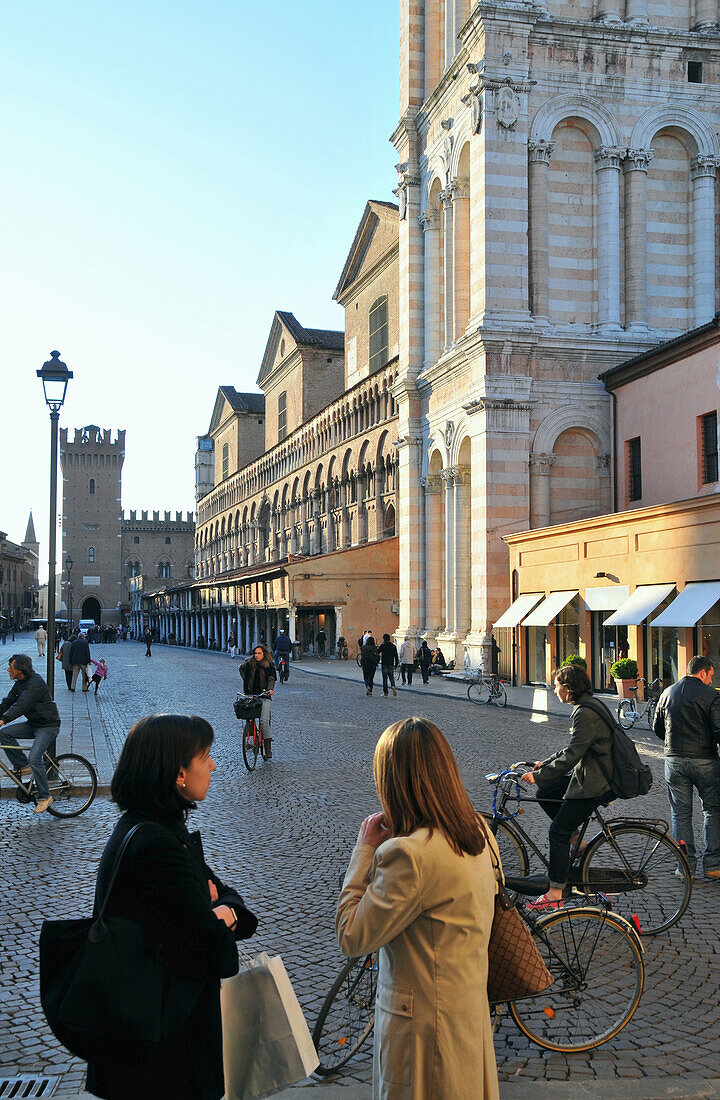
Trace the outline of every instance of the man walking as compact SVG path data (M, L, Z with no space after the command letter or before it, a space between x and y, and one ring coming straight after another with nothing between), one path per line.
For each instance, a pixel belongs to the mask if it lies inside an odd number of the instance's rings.
M284 679L289 681L289 675L290 669L289 665L292 646L290 639L288 635L282 627L275 641L273 656L276 667L280 673L284 672Z
M693 791L697 788L703 807L704 874L706 878L720 880L720 760L717 755L720 738L720 696L712 686L714 667L711 658L693 655L687 667L687 675L664 691L659 699L653 725L656 735L665 741L665 773L671 809L673 837L684 843L693 874L696 870L697 858L693 828Z
M416 652L416 648L408 634L400 647L399 656L402 685L412 685L412 681Z
M399 657L397 649L394 643L392 642L389 634L384 633L382 644L378 647L380 656L383 692L384 696L388 696L388 684L392 689L393 695L397 697L397 692L395 684L394 672L399 666Z
M25 716L25 722L13 728L13 734L4 730L2 734L3 744L12 746L5 751L18 778L29 764L33 774L39 797L34 812L38 814L47 810L53 800L50 795L47 775L43 757L47 750L54 758L56 741L61 727L58 710L42 677L34 671L31 659L26 655L14 655L9 658L8 673L13 683L12 691L0 702L0 728L20 717ZM28 759L18 745L17 737L34 740Z
M143 639L146 645L146 652L145 657L152 657L151 648L153 640L153 634L149 627L147 627L143 635Z
M47 633L42 624L41 624L35 633L35 637L37 645L38 655L40 657L44 657L46 652Z
M72 644L70 651L70 660L72 667L72 677L70 689L71 692L75 692L78 675L82 675L83 692L87 692L89 688L89 678L87 673L87 669L91 661L89 645L84 634L80 633Z

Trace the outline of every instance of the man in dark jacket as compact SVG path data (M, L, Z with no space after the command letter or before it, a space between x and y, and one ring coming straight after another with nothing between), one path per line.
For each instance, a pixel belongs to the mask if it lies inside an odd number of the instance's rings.
M710 658L694 655L688 664L686 676L663 692L659 700L654 719L654 730L659 739L664 739L665 773L671 809L673 834L676 840L685 842L688 858L694 873L697 861L693 827L693 791L697 788L703 807L704 820L703 835L704 847L703 865L706 878L720 880L720 760L717 755L720 738L720 696L712 686L714 666Z
M89 688L89 678L87 674L87 667L90 663L90 649L86 636L81 632L72 644L70 651L70 662L72 666L72 678L70 688L71 691L75 691L78 675L82 674L83 691L87 692Z
M389 634L385 633L383 636L383 641L378 650L380 656L383 691L384 696L388 696L388 684L392 689L393 695L397 697L394 675L399 666L399 658L397 649L394 643L392 642Z
M8 672L14 686L0 704L0 728L20 717L26 717L26 722L13 728L13 735L4 728L1 736L3 745L15 746L5 750L18 779L29 763L36 785L39 797L34 813L43 813L53 801L50 795L48 781L43 759L44 753L48 750L54 756L56 739L59 733L60 721L58 710L42 677L34 671L31 659L26 655L12 655L9 661ZM17 737L34 740L28 759L18 745Z

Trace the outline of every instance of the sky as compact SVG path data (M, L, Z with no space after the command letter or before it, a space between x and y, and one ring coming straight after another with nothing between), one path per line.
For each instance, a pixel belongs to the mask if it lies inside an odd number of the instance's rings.
M37 372L55 348L74 375L59 422L70 429L91 423L127 432L122 505L128 509L194 510L194 437L207 431L218 385L253 391L275 309L290 310L305 327L343 328L343 312L331 298L368 198L393 200L397 154L388 140L398 121L398 0L274 0L270 3L218 0L4 0L0 37L2 153L3 261L0 265L0 470L0 530L20 543L32 508L41 548L41 580L47 576L50 422Z

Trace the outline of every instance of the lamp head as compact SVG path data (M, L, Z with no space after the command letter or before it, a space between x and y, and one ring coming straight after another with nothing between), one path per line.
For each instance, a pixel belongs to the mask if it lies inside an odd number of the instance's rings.
M65 363L61 361L59 351L53 350L49 361L45 362L42 369L36 372L42 381L46 403L52 411L58 411L63 405L69 380L73 377L73 373L69 371Z

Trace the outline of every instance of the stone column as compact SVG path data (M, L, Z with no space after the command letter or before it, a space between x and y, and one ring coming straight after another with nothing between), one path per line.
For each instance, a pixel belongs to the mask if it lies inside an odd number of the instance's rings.
M647 226L647 170L653 155L652 151L629 149L624 161L625 183L625 322L628 329L647 329L647 265L646 248Z
M221 650L225 651L227 647L227 640L228 632L227 628L228 622L228 612L221 609L220 616L220 637L219 641Z
M533 452L530 456L530 464L535 470L534 484L535 488L535 499L534 506L531 510L531 516L534 511L536 518L536 526L541 527L549 526L551 522L550 470L557 456L553 453L543 453Z
M694 324L698 326L710 321L715 314L715 181L717 160L714 156L700 155L691 161L691 174L693 194L693 278Z
M443 306L443 336L444 350L447 351L451 347L454 333L453 310L454 299L453 278L453 214L451 189L448 188L440 192L439 196L443 207L444 281Z
M366 543L368 539L368 533L367 510L365 501L367 488L367 478L364 471L360 471L357 476L357 506L358 528L358 544L361 545Z
M304 498L302 502L301 512L302 516L300 553L307 555L310 553L310 546L309 523L308 514L310 506L310 502L309 498Z
M595 19L603 22L617 24L622 23L619 0L597 0Z
M718 27L718 0L695 0L695 21L692 29L695 31L716 31Z
M340 528L341 534L341 549L347 549L350 545L350 533L348 508L346 504L342 505L341 512Z
M321 530L321 516L320 511L321 507L320 500L321 495L319 490L317 489L311 493L311 501L313 524L312 553L316 555L320 554L322 545Z
M644 27L649 25L647 0L626 0L625 11L625 22L631 26Z
M453 180L450 188L452 205L453 303L453 337L456 341L462 337L469 321L470 309L470 181L466 178L458 177Z
M618 147L602 146L595 154L597 189L598 228L597 238L598 260L598 322L600 327L606 331L620 330L620 203L619 180L623 150Z
M455 24L455 4L454 0L445 0L444 11L445 21L445 28L444 41L445 45L444 56L444 67L446 70L454 58L456 43L456 38L457 32Z
M530 309L534 319L540 321L547 321L549 317L549 254L548 203L549 165L555 142L543 139L528 141L529 161L528 200L529 204Z
M424 366L431 366L439 359L441 351L440 340L441 323L440 304L440 215L438 211L427 211L420 221L424 234L424 281L425 343Z
M462 636L468 633L470 625L471 596L470 591L470 508L466 493L469 471L467 467L455 467L453 474L453 510L455 529L453 544L454 553L453 572L453 616L455 632Z
M441 482L439 476L429 476L424 479L424 517L425 537L426 615L425 632L435 636L444 627L442 605L443 579L442 574L442 551L443 547Z
M415 638L423 632L426 619L425 608L425 547L427 535L424 519L424 494L421 482L422 436L418 434L403 434L397 442L398 458L396 512L397 531L400 544L399 576L400 598L400 617L396 637L402 640L407 634ZM414 428L414 417L408 419ZM408 400L407 395L402 395L404 400Z
M450 467L441 471L440 476L444 484L445 514L445 525L444 529L445 543L444 568L444 585L445 629L448 634L454 634L456 630L455 611L455 581L454 570L456 562L455 540L456 532L454 501L454 481L455 467Z
M375 532L374 536L377 541L382 538L384 524L383 501L383 482L384 468L381 462L374 466L374 494L375 516Z

